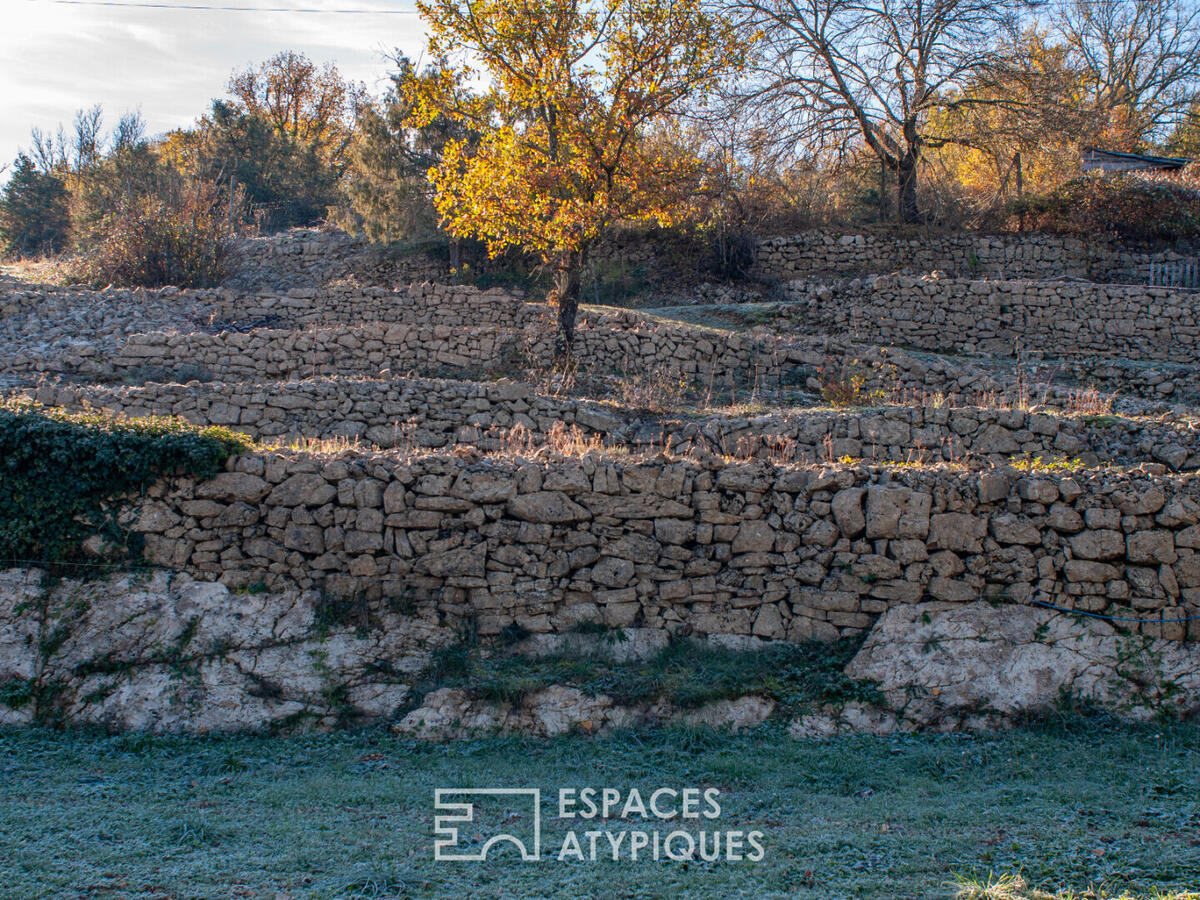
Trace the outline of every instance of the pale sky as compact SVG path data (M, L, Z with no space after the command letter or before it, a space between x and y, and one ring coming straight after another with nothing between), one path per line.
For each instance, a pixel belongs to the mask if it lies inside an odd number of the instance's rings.
M208 110L212 98L222 96L231 72L252 66L285 49L301 50L316 62L335 61L344 76L364 82L373 94L384 90L388 65L382 55L396 47L417 58L424 45L421 20L417 15L319 13L173 9L115 5L124 2L153 3L162 6L196 5L335 10L414 10L411 0L111 0L111 5L66 4L49 0L0 0L0 165L12 162L20 148L28 148L31 126L52 132L60 122L68 129L77 109L103 103L106 127L114 126L123 112L140 108L150 136L191 123Z

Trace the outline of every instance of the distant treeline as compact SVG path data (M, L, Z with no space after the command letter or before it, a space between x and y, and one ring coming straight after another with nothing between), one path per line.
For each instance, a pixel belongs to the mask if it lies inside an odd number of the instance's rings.
M735 275L751 236L819 225L917 224L1000 229L1022 227L1147 239L1193 238L1200 232L1199 178L1193 168L1169 177L1080 178L1081 147L1200 157L1200 4L1192 0L737 0L721 14L690 0L534 0L518 8L488 0L437 0L425 12L432 63L419 69L399 53L393 57L389 88L380 97L298 52L285 52L230 78L225 93L192 127L149 138L138 114L125 114L109 129L101 107L87 108L53 134L35 130L0 193L0 247L8 256L69 255L68 276L92 282L208 284L219 279L225 254L234 236L326 221L381 243L439 242L453 254L462 239L482 240L493 251L514 247L552 264L559 293L577 291L578 273L600 231L622 220L700 235Z

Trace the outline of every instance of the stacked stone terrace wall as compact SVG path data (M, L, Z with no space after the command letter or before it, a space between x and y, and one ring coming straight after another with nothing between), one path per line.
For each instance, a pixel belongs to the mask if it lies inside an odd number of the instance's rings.
M468 327L372 323L303 329L259 328L244 332L166 331L108 335L98 342L67 337L39 347L23 345L4 360L7 373L18 382L53 375L108 381L271 381L336 376L376 378L410 374L508 377L515 371L549 367L555 359L554 330L543 324L520 329L492 326ZM972 404L1012 382L965 361L870 347L845 338L809 337L780 338L767 335L714 332L650 322L632 313L586 316L577 336L576 356L591 371L637 373L650 378L681 378L702 389L707 385L719 394L728 387L758 384L765 389L794 386L821 391L821 369L862 371L864 401L877 396L925 405L924 394L940 395L939 403ZM1143 364L1076 357L1038 370L1051 387L1043 391L1048 399L1065 398L1075 389L1063 383L1064 377L1126 395L1183 400L1200 394L1200 366L1166 365L1150 371Z
M20 393L43 404L74 410L97 408L127 416L174 415L197 425L224 425L259 439L347 438L364 440L379 448L437 448L461 443L491 451L511 447L518 429L535 445L542 445L556 427L568 426L601 439L608 447L639 451L668 447L679 453L706 451L724 455L810 463L847 456L883 462L987 460L1000 463L1019 456L1080 458L1089 464L1157 459L1176 469L1200 469L1200 427L1198 423L1106 415L1066 416L998 409L895 406L872 410L819 410L746 416L715 414L687 418L632 412L615 403L588 402L543 395L524 384L415 378L394 380L312 379L283 384L267 392L260 383L152 384L133 386L86 386L48 382Z
M537 322L549 322L549 311L544 305L526 303L519 297L499 289L481 291L473 287L422 282L395 291L382 288L348 286L317 289L294 288L281 295L263 294L231 296L227 291L220 300L212 303L210 315L213 323L238 325L267 321L279 326L298 327L335 324L354 324L366 321L423 325L524 327Z
M500 292L416 284L403 291L355 288L240 296L228 291L88 291L77 289L43 289L9 292L0 297L0 356L5 374L16 383L48 373L107 380L204 380L249 381L412 372L472 371L499 375L550 364L554 356L554 326L549 309ZM859 290L809 292L795 303L798 331L816 334L786 338L756 333L730 334L655 321L630 311L586 311L581 317L577 354L591 369L680 376L721 390L729 383L793 384L820 391L817 369L841 361L861 367L867 376L865 391L910 400L913 393L934 392L966 405L1004 386L994 373L969 362L873 348L853 341L852 322L886 344L911 331L913 343L952 344L957 328L931 329L923 320L937 304L927 293L900 300L896 279L887 279L877 312L903 324L896 330L861 311L874 302L862 297L873 282L858 282ZM1183 363L1157 365L1077 353L1039 370L1037 383L1072 381L1149 399L1185 400L1200 393L1200 366ZM1166 302L1185 345L1189 341L1187 295L1152 288L1156 302ZM1126 329L1128 322L1098 322L1081 299L1071 301L1084 327ZM1156 323L1152 332L1111 336L1112 341L1141 342L1164 333ZM920 282L928 290L972 288L982 282L937 282ZM1109 289L1117 301L1138 305L1138 289ZM945 312L973 327L978 313ZM999 300L989 293L977 302L998 312ZM1031 307L1053 330L1068 327ZM1087 291L1088 286L1057 285L1050 289ZM1065 352L1062 345L1049 345L1048 357Z
M264 328L246 332L196 333L149 333L134 336L107 359L87 360L76 371L84 375L175 377L183 365L200 377L228 380L283 380L324 375L376 375L382 372L402 373L411 370L456 369L498 373L510 368L520 345L520 332L490 326L471 328L373 323L359 326L323 327L306 330Z
M442 618L473 617L481 634L495 634L512 622L535 633L564 632L581 622L792 640L831 638L865 629L889 606L931 599L948 603L1046 601L1077 610L1117 612L1144 621L1143 632L1182 639L1187 625L1165 621L1200 612L1200 481L1196 476L1087 471L1071 475L1024 475L1005 468L982 473L937 469L820 468L659 459L621 464L596 455L544 463L454 457L349 454L328 458L276 453L241 457L215 479L162 482L142 502L136 523L152 561L225 583L320 588L330 597L434 606Z
M817 229L794 235L763 238L758 248L757 264L760 274L783 279L901 271L920 273L942 271L958 277L1043 280L1066 276L1105 282L1145 284L1153 265L1195 258L1195 252L1127 247L1103 238L1083 239L1036 233L996 235L961 234L902 237L883 234L855 234L829 229ZM289 232L243 241L235 255L226 285L240 289L310 287L346 279L360 284L392 286L417 281L446 281L450 275L448 256L383 250L338 231L295 229ZM594 257L606 264L683 274L696 272L695 248L635 231L610 236L595 250ZM486 272L497 264L484 258L471 258L471 266Z
M1036 233L1001 235L962 234L945 236L901 237L816 230L795 235L770 238L761 241L757 255L757 267L762 274L788 280L813 276L846 275L902 271L922 274L937 271L964 278L1043 280L1067 276L1103 282L1147 284L1151 264L1194 259L1194 253L1128 248L1104 239L1081 239Z
M155 381L272 381L330 376L389 377L406 374L506 377L517 371L550 367L556 359L556 332L544 324L521 329L492 326L466 327L368 323L359 325L302 329L258 328L243 332L155 331L134 334L107 350L86 342L71 342L9 359L9 370L29 378L49 374L104 380ZM982 371L966 372L961 364L941 359L920 360L910 356L855 346L852 342L818 337L780 338L772 336L709 331L649 321L633 312L583 316L574 347L577 358L589 371L634 373L653 378L678 378L720 393L724 388L757 383L765 387L791 383L820 389L814 374L827 362L871 357L879 366L872 382L896 391L991 390L998 384Z
M447 281L450 276L448 259L435 258L423 253L388 252L341 232L316 229L296 229L278 234L240 241L229 264L231 273L224 283L229 287L244 290L304 288L345 280L362 284L391 286L416 281Z
M0 340L47 344L66 334L80 341L151 330L247 328L267 322L288 327L372 322L520 327L545 320L548 312L544 305L527 303L518 295L500 289L480 290L474 287L420 282L395 289L346 285L243 294L226 289L110 289L96 291L81 287L44 287L0 293Z
M397 291L350 286L243 295L227 290L132 290L94 291L78 288L45 288L5 293L0 300L0 354L9 373L41 371L101 374L125 368L119 360L138 351L123 352L126 342L156 344L185 335L204 347L215 343L206 339L224 333L273 330L277 334L298 334L300 329L324 327L330 336L362 323L405 324L418 328L485 327L493 330L550 327L547 308L500 290L481 291L473 287L419 283ZM195 361L176 354L173 361L196 368Z
M448 247L432 251L381 248L337 230L298 228L280 233L241 241L232 258L226 286L242 290L318 287L342 281L365 285L397 286L416 281L447 282L451 276ZM626 271L641 269L657 275L682 276L697 270L696 248L685 241L658 238L634 228L605 236L591 251L592 262L601 267L613 266ZM492 259L479 249L464 251L462 262L475 274L496 273L514 265L528 270L537 260Z
M377 375L381 371L436 370L442 368L507 374L524 366L550 365L556 355L554 327L543 321L525 328L468 324L477 316L472 308L439 313L454 318L456 324L371 323L304 328L264 327L244 331L152 330L113 341L110 349L82 340L70 340L16 354L7 362L13 372L62 373L104 378L150 376L186 381L179 373L184 367L196 377L230 380L272 380L330 375ZM648 367L697 376L743 377L755 367L779 369L781 364L819 364L819 341L787 342L652 323L634 314L587 316L577 335L576 354L588 365L610 370L641 371ZM543 307L531 306L517 313L541 319Z
M1040 378L1056 378L1065 372L1077 383L1089 385L1113 395L1134 396L1152 400L1164 400L1194 404L1200 399L1200 365L1147 364L1129 360L1072 358L1033 366L1031 381Z
M1156 287L1060 282L966 280L893 276L876 278L851 289L816 294L804 289L796 300L804 305L805 327L835 334L848 334L859 340L927 349L1012 355L1016 347L1055 356L1108 356L1187 363L1200 359L1200 294Z

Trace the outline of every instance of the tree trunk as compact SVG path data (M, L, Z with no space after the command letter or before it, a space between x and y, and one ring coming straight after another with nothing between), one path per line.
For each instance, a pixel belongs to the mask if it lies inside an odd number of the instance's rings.
M908 223L916 223L920 221L920 212L917 196L917 156L910 151L901 158L897 167L898 185L898 210L901 221Z
M551 294L557 306L560 331L556 349L559 356L571 355L575 334L575 324L582 285L582 274L585 257L584 252L572 250L565 253L560 257L555 271L554 282Z
M888 220L888 194L885 162L881 160L879 172L879 220L882 224Z

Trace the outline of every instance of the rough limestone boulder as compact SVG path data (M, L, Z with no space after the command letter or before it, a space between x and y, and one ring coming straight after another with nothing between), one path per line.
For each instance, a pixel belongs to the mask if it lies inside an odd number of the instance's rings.
M606 695L588 696L577 689L560 685L553 685L528 695L518 704L494 702L472 697L467 691L451 688L442 688L427 695L420 707L407 714L393 729L396 733L431 740L463 739L493 733L521 733L549 737L576 731L587 733L610 730L633 724L634 716L629 709L618 707Z
M316 592L231 592L226 586L160 570L119 574L87 581L52 580L39 570L12 569L0 573L0 725L25 724L40 719L126 730L175 732L254 731L276 728L331 727L335 724L391 718L408 702L408 680L428 664L431 646L444 637L442 629L416 616L389 613L377 630L365 635L353 623L322 622Z
M420 707L412 711L393 727L394 733L429 740L455 740L495 733L517 733L548 737L571 733L602 734L638 725L676 722L737 732L760 724L770 716L776 705L772 699L752 695L710 702L690 711L679 710L662 700L628 706L619 705L606 695L590 695L572 686L551 685L524 697L519 703L501 703L473 697L466 691L455 688L440 688L425 696Z
M963 605L932 602L896 607L883 614L845 672L851 678L876 680L900 729L926 728L991 727L1020 714L1053 708L1063 697L1072 697L1132 718L1145 719L1167 711L1189 716L1200 710L1200 648L1178 642L1120 633L1107 622L1030 606L1010 605L995 607L982 601ZM796 723L794 733L811 735L846 729L845 717L830 713L832 722Z
M680 720L689 725L701 725L721 729L727 729L735 733L761 724L774 712L776 705L775 701L769 698L751 695L733 699L713 701L692 712L682 716Z

